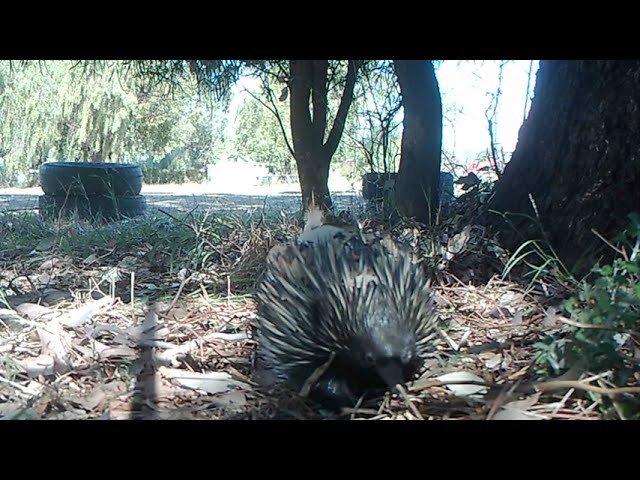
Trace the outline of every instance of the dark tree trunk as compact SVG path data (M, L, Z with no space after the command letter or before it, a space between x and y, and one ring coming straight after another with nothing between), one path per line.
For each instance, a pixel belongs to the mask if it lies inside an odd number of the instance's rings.
M311 151L308 155L305 153L296 153L298 168L298 172L304 208L307 209L312 203L326 210L332 209L332 203L328 186L329 167L331 158L324 156L322 151Z
M293 147L300 181L304 208L307 209L312 203L326 210L330 210L332 206L328 185L329 166L332 157L335 152L344 129L345 120L352 101L358 66L357 61L349 61L347 75L342 96L333 125L327 136L327 86L328 60L290 60L290 112Z
M575 263L582 258L589 260L605 245L590 231L594 229L606 238L612 238L628 224L627 213L640 210L640 139L640 61L542 61L538 72L534 98L529 116L521 128L517 147L488 206L501 212L519 213L537 217L529 197L533 198L547 239L567 265L583 272L585 267ZM502 241L513 250L526 239L541 237L541 231L534 223L522 216L509 216L516 231L502 224Z
M398 210L403 214L428 224L434 217L437 209L442 137L442 107L440 93L432 61L423 61L393 60L401 91L404 110L403 132L401 144L401 158L395 188L395 192Z

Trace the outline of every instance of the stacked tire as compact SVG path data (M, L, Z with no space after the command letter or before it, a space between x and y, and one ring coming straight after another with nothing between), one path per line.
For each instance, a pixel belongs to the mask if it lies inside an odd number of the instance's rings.
M140 166L128 164L84 162L50 162L42 165L40 172L40 184L45 194L39 198L39 209L42 216L52 218L74 214L84 219L118 220L142 215L146 209L146 200L140 193L142 186L143 175Z

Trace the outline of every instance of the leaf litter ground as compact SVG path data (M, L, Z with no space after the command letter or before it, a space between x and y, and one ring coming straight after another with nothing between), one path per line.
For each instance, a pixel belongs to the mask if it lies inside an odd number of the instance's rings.
M433 277L441 323L441 336L422 376L406 386L405 391L367 400L337 415L326 412L282 387L258 385L253 371L254 343L251 326L256 309L251 293L264 265L267 252L274 244L296 237L301 223L284 214L265 217L264 212L222 217L206 213L160 214L107 225L72 220L49 223L28 215L5 217L0 228L4 244L0 252L0 389L0 417L54 419L312 419L331 418L376 419L601 419L605 397L592 392L608 387L607 372L591 376L581 372L578 378L568 376L546 383L537 362L535 344L543 335L562 335L567 326L558 306L567 289L544 277L531 284L500 277L509 256L482 228L454 210L441 220L437 229L427 232L416 225L397 225L392 234L415 246ZM384 230L382 222L362 220L363 229Z

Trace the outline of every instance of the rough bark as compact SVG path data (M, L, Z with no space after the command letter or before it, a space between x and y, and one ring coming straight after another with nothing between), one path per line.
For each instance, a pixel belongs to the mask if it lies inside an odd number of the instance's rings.
M303 203L305 210L313 203L329 211L332 206L328 185L329 166L332 157L335 152L344 129L345 120L352 101L358 66L356 61L349 61L347 75L342 96L333 125L327 136L327 82L328 60L290 60L290 111L293 148L301 186Z
M440 93L432 62L425 60L414 61L408 60L395 60L394 64L401 91L404 110L403 132L401 144L401 158L395 188L395 193L398 210L403 214L428 224L434 217L437 210L442 138L442 107Z
M628 224L627 213L640 210L640 141L638 135L640 128L640 61L542 61L538 72L534 98L529 116L521 128L517 148L499 183L489 207L501 212L519 213L537 217L528 195L533 198L547 239L567 265L583 272L587 263L597 254L611 252L592 232L592 228L607 238L612 238ZM526 239L542 237L542 233L536 224L522 216L509 216L515 230L500 222L503 243L514 249Z

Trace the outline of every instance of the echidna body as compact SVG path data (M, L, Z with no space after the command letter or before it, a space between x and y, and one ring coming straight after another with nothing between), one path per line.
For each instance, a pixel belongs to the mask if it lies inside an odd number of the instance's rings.
M269 254L267 270L258 288L258 316L257 323L259 351L279 379L299 392L319 368L329 365L310 391L311 397L329 406L343 406L352 404L367 390L394 386L412 378L421 367L435 333L436 316L428 280L410 252L389 238L373 238L366 240L360 235L349 235L343 230L327 226L318 228L317 235L303 235L298 243L276 246Z

